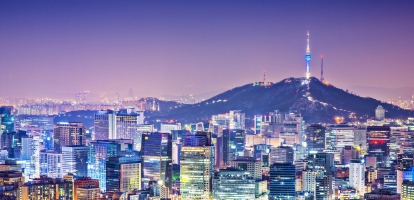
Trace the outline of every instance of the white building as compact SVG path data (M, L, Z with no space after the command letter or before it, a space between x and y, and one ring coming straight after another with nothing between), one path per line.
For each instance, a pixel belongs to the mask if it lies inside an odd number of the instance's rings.
M375 119L379 121L383 121L385 118L385 112L386 112L384 108L380 105L376 108L375 113Z
M63 161L61 153L49 152L40 152L40 175L45 175L49 177L50 178L62 178L63 176L62 161Z
M160 132L165 133L171 133L171 130L179 130L183 129L181 127L181 123L176 123L178 124L161 124Z
M356 189L356 193L361 196L364 196L365 190L365 164L363 160L356 159L352 159L350 164L349 167L349 184L350 186L355 188Z
M243 113L239 110L233 110L228 113L215 115L212 116L212 124L215 125L220 125L226 128L231 129L245 129L245 113Z

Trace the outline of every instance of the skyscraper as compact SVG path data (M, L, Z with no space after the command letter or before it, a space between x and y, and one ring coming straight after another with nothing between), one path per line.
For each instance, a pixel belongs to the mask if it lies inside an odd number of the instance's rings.
M14 117L12 114L13 107L11 106L1 106L0 109L0 134L4 133L5 132L13 132L14 130Z
M270 152L269 159L270 164L277 163L293 163L294 159L294 151L292 147L288 146L280 146L278 147L272 147Z
M305 141L307 145L308 150L311 151L321 151L325 149L325 134L326 128L320 124L313 124L309 126L308 126L305 131L306 137Z
M63 122L58 122L56 126L54 128L54 151L59 153L62 152L62 147L64 146L85 145L86 143L86 132L85 128L82 123L78 122L69 122L71 123Z
M189 200L190 199L207 199L211 198L211 182L214 174L215 164L215 148L211 144L211 139L208 134L198 134L195 138L194 135L187 135L185 141L186 141L185 145L181 149L180 172L180 191L183 199ZM206 141L205 143L197 142L192 142L188 140ZM199 138L205 136L204 140Z
M141 190L141 167L140 158L137 156L127 156L125 157L110 157L106 163L106 186L107 192L113 192L111 193L122 192L129 192L135 190Z
M132 151L132 146L133 140L100 140L96 141L92 141L89 143L88 160L89 164L88 165L88 176L94 179L99 179L99 186L102 191L106 191L106 162L109 157L115 157L124 152L128 152Z
M353 159L349 165L349 185L355 188L358 195L363 196L364 196L365 190L365 164L363 160L357 159Z
M63 174L67 174L69 173L73 174L78 177L87 177L88 175L88 154L89 148L86 146L65 146L63 147L62 148L62 160L63 158L62 166Z
M244 151L245 143L245 131L243 130L233 130L225 129L222 134L223 140L223 164L225 165L229 165L230 161L233 160L237 159L238 156L242 156Z
M157 181L161 185L165 185L171 192L172 180L172 138L171 134L167 133L162 133L156 132L154 133L149 133L143 134L141 149L142 176L142 188L149 188L149 181Z
M386 167L388 166L387 159L390 152L389 142L390 140L390 131L391 131L389 126L368 126L367 129L367 139L368 147L367 156L374 157L376 158L376 162L378 167Z
M270 180L269 190L270 190L269 196L278 199L294 200L296 191L295 190L296 178L295 165L294 165L290 163L275 163L270 166L270 172L269 170Z
M98 111L94 116L94 134L93 139L96 140L102 140L115 139L116 127L115 122L116 118L115 116L115 112L111 110L108 110L104 111Z

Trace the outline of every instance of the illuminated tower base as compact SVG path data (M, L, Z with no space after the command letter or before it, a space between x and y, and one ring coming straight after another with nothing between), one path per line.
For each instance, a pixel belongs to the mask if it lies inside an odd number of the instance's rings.
M309 79L310 77L310 72L306 72L306 79Z

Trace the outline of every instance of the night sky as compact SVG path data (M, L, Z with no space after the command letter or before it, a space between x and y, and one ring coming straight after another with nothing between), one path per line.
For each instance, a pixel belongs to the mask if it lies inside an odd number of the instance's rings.
M304 77L305 70L306 31L310 30L311 46L311 75L320 78L320 55L324 55L325 79L336 86L345 88L357 85L361 86L394 88L414 86L414 1L376 1L247 1L123 1L0 1L0 72L1 78L0 97L25 97L74 98L76 92L87 90L97 94L105 92L110 99L117 92L126 97L130 87L138 97L152 96L196 94L234 87L261 80L265 69L267 80L274 82L290 77Z

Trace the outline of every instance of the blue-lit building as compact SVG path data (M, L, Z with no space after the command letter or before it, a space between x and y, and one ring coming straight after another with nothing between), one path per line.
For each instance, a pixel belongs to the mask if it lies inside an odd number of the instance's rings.
M106 161L111 157L115 157L119 156L123 152L131 152L132 148L133 140L98 140L96 141L91 141L88 146L89 146L88 159L89 164L88 165L88 176L94 179L99 179L99 186L102 191L106 192Z
M243 130L237 129L235 130L225 129L222 136L223 138L222 143L223 141L223 164L225 165L229 165L231 160L236 160L238 156L243 156L243 154L245 147L245 131Z
M144 189L148 188L150 181L156 181L166 187L171 191L172 181L172 138L171 134L167 133L162 133L156 132L154 133L149 133L143 134L142 139L141 152L142 174L142 183L141 187Z
M11 106L4 106L0 107L0 133L9 132L13 132L14 130L14 117L12 114L13 107Z
M275 199L292 200L294 200L296 191L295 192L296 178L295 165L294 165L290 163L276 163L272 165L271 164L269 173L270 177L270 182L269 189L270 191L269 196Z
M88 175L88 155L89 147L87 146L77 145L79 146L66 146L62 147L62 160L63 158L62 167L63 173L66 174L70 173L75 175L77 177L87 177Z

